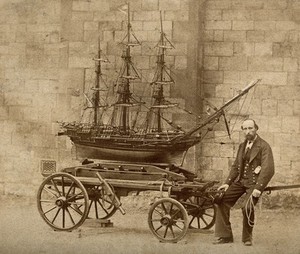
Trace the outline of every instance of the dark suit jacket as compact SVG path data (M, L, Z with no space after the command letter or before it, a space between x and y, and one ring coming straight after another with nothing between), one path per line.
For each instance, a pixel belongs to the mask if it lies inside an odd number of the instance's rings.
M254 188L263 191L271 179L274 174L274 163L273 154L271 148L268 143L261 138L257 134L257 137L254 142L251 149L249 164L250 170L252 170L253 178L253 184ZM243 165L243 154L247 143L246 139L245 142L241 143L238 150L237 156L232 166L228 177L225 182L230 185L232 182L240 180L242 175ZM259 166L261 166L261 169L259 173L255 173L255 169Z

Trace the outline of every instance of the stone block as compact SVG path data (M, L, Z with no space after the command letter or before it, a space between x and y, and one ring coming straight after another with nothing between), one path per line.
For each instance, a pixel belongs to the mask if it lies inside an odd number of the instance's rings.
M273 50L272 52L273 47L273 44L271 43L255 43L254 46L254 55L257 56L272 56Z
M248 70L247 69L247 58L246 58L242 56L236 56L232 57L220 57L219 60L219 70L242 71Z
M212 164L216 170L220 170L224 171L225 170L227 171L229 167L229 159L227 158L212 158Z
M75 11L89 11L90 9L91 4L90 2L82 1L73 1L72 4L72 10Z
M298 58L292 58L288 57L290 58L284 58L283 69L284 71L297 72L298 70Z
M267 9L286 9L288 6L288 1L286 0L268 0L264 1L264 8Z
M258 30L254 31L247 31L247 41L250 42L262 42L264 41L265 35L264 31Z
M76 41L82 41L84 33L83 35L84 28L83 26L84 22L80 21L69 21L67 25L65 25L66 29L63 29L61 33L62 40L67 41L71 41L69 42Z
M298 147L292 146L282 146L281 148L281 152L280 159L284 161L284 160L288 161L292 161L299 156L300 152L299 145Z
M170 38L173 43L180 42L186 42L190 40L190 34L194 33L193 32L193 28L189 22L185 21L174 21L173 24L173 38L174 39Z
M253 57L248 57L248 70L253 71L282 71L283 69L283 58L267 57L259 57L261 58Z
M8 120L9 116L9 111L8 107L2 107L1 105L0 110L0 120Z
M300 77L300 73L298 72L289 72L287 78L287 84L290 86L299 86Z
M69 58L69 67L72 68L92 68L94 65L93 61L88 57L72 56L70 57Z
M203 41L206 42L210 42L214 41L214 31L212 30L205 30L203 33Z
M255 48L254 47L254 43L244 42L246 43L240 42L234 42L234 47L233 52L235 56L240 56L238 55L247 56L253 56Z
M21 183L17 183L7 182L5 185L5 195L11 195L24 196L31 197L35 196L36 192L35 188L33 188L31 184L26 183L26 184ZM20 182L22 181L22 178L19 178Z
M84 22L84 30L87 31L97 31L98 29L99 23L101 22L88 21L86 22Z
M241 10L245 10L254 9L254 10L259 9L263 9L264 5L264 4L262 1L258 0L248 1L238 0L234 0L232 4L233 9Z
M180 2L182 1L178 0L159 0L159 4L158 9L161 10L169 10L167 11L174 10L179 10L181 9Z
M186 11L180 10L182 11L165 11L164 18L164 20L169 21L188 21L189 19L189 13L190 12Z
M12 92L9 92L5 93L5 104L9 106L27 106L32 105L32 94L28 93L20 93Z
M222 20L222 11L220 10L213 10L207 9L205 12L205 20L211 21L214 20L212 21L217 21L218 19L218 21ZM225 19L224 18L224 12L226 11L223 11L223 20L227 20ZM229 20L231 20L230 18Z
M224 71L224 78L223 82L226 83L236 83L240 81L240 72L236 71Z
M222 144L220 147L220 157L228 157L226 158L232 157L234 156L233 147L233 145L231 144Z
M84 34L83 41L89 43L95 43L97 42L99 37L100 37L100 40L103 40L103 34L101 33L95 33L95 31L86 31L85 29ZM98 50L95 50L95 54L97 51Z
M288 30L286 31L293 30L299 30L300 26L296 22L292 21L277 21L275 25L275 29L278 30Z
M279 100L295 100L299 98L300 88L300 86L284 86L286 87L280 86L274 86L273 88L272 86L271 92L272 98Z
M38 119L39 110L34 107L24 107L23 111L24 113L24 121L37 121Z
M289 19L285 13L281 10L261 9L263 10L254 10L252 11L253 15L254 16L252 16L254 20L273 21L283 20L287 20Z
M150 31L148 30L157 31L160 29L160 23L157 21L145 21L147 22L143 22L143 30Z
M205 83L220 84L223 82L223 72L221 71L204 71L203 75L204 81Z
M135 11L133 15L133 20L138 21L153 21L159 22L160 18L160 12L158 11Z
M248 11L249 10L236 9L234 10L231 9L227 10L223 10L222 13L222 20L232 20L234 25L235 21L247 21L252 20L252 12Z
M280 116L268 116L268 131L271 133L280 133L282 130L282 117ZM277 134L275 135L274 136L274 142L276 146L276 143L275 143Z
M149 56L135 56L134 59L135 64L137 69L149 69L150 60Z
M289 38L290 35L289 34L293 31L265 31L265 42L275 43L278 42L285 42L287 38Z
M205 29L210 30L231 30L232 26L232 25L231 21L205 21Z
M9 106L8 108L8 112L9 120L14 121L20 121L18 120L22 121L23 119L23 107L21 106Z
M85 22L85 24L87 23L91 29L89 30L96 28L96 24L94 23L98 23L99 25L99 30L102 31L122 30L122 23L118 21L101 21L97 22ZM140 22L134 21L133 20L132 25L134 28L135 29L140 30L141 25L140 27L137 25L142 23Z
M156 0L142 0L142 10L149 11L154 11L159 10L158 8L159 4L157 3L160 1Z
M209 9L215 10L216 9L228 9L232 8L232 1L228 0L211 0L213 1L208 1L206 4L206 8Z
M295 116L300 115L300 100L294 100L294 110L293 111Z
M282 131L284 132L291 133L295 133L299 132L299 117L295 116L284 116L282 119Z
M254 30L265 30L270 31L275 30L276 25L276 21L255 21L254 24Z
M267 99L262 101L262 113L263 115L272 116L276 116L277 114L277 108L278 102L277 100Z
M212 43L205 43L204 48L204 55L207 56L232 56L233 54L233 43L229 42L214 42Z
M249 30L253 30L254 28L254 21L248 20L244 20L246 21L232 21L232 30L245 30L245 31Z
M96 21L119 21L121 22L127 19L127 15L124 13L120 11L111 11L105 12L99 11L95 11L94 14L93 20Z
M246 111L251 112L251 114L259 115L262 114L262 103L261 99L256 99L252 98L250 102L249 109Z
M207 157L200 155L198 156L196 156L196 164L199 168L202 173L203 171L211 169L212 165L212 159L211 157ZM200 154L202 154L201 152Z
M224 41L227 42L245 42L246 40L246 31L234 31L230 30L232 31L224 31Z
M204 62L203 64L204 70L218 70L219 63L218 59L220 58L217 57L204 57Z
M91 6L90 10L94 11L97 10L104 12L106 12L110 10L110 2L103 0L100 1L96 0L92 0L91 2ZM134 8L134 3L133 6Z
M292 100L278 100L278 115L283 116L292 116L293 114L294 105L294 101Z
M224 31L222 30L214 30L213 35L214 35L213 37L213 41L221 42L224 41Z
M185 56L175 56L175 69L186 69L187 67L187 57Z
M281 128L281 132L280 133L276 133L276 135L274 135L274 146L279 148L277 149L280 153L280 147L284 146L288 146L292 145L292 134L290 133L283 133ZM282 128L282 123L281 121L280 125ZM276 158L279 159L279 157Z
M291 164L292 162L291 166L291 170L294 172L298 172L298 171L300 167L300 161L292 161Z

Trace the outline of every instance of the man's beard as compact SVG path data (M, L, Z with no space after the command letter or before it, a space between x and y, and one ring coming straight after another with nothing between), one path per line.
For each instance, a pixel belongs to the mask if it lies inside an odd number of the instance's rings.
M254 139L255 135L247 134L246 137L246 139L250 141Z

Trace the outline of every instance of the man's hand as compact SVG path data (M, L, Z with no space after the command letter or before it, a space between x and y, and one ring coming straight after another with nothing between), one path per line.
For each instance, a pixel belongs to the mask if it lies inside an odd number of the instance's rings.
M261 193L262 192L256 189L254 189L252 193L252 196L257 198L260 197Z
M229 187L229 185L228 184L225 184L221 185L219 188L218 186L218 191L222 190L226 191Z

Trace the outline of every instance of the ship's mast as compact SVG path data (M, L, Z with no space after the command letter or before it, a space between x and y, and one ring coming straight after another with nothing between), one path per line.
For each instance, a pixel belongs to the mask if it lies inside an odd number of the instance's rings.
M102 106L103 107L100 103L100 92L105 90L101 88L101 79L102 75L101 64L103 62L108 62L108 60L102 58L102 52L100 42L100 36L98 39L98 51L97 58L92 59L97 62L97 66L95 71L96 75L96 80L95 85L96 86L91 89L94 90L94 106L93 104L94 112L94 125L98 125L99 123L99 110Z
M167 72L167 68L165 64L165 56L166 50L174 47L170 41L166 37L166 35L163 30L162 14L160 11L160 22L161 28L160 35L160 39L157 46L160 49L158 50L157 69L154 78L152 82L153 88L153 93L152 97L154 98L154 102L152 108L153 110L157 109L156 116L157 121L156 121L155 125L158 132L162 132L162 108L168 107L164 102L165 98L164 97L164 85L172 84L174 81L170 74Z
M118 78L121 78L121 84L119 84L118 93L119 94L117 102L114 107L119 107L120 116L119 114L120 119L119 126L121 131L125 133L129 131L130 126L129 125L129 107L134 106L134 105L131 101L130 80L139 79L140 76L133 64L131 58L131 47L135 46L140 45L140 43L135 36L132 31L132 27L130 21L130 6L128 2L128 11L127 30L127 34L123 41L127 37L125 44L126 48L122 56L124 63L121 74ZM134 38L136 42L132 42L131 34Z

